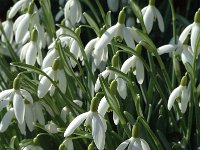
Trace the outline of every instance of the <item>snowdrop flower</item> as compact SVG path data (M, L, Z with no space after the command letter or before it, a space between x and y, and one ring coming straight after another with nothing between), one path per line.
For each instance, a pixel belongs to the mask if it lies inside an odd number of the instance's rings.
M129 27L125 27L124 23L125 21L125 13L124 10L120 11L118 19L118 23L106 30L105 32L98 41L95 45L93 56L95 60L100 62L103 54L108 52L105 52L104 48L108 45L113 38L114 37L120 37L124 39L126 44L131 48L135 48L135 41L139 42L140 40L139 36L137 34L133 29ZM104 49L104 53L103 52Z
M15 39L16 43L20 43L27 32L28 30L31 19L31 17L34 11L34 3L31 3L29 6L28 11L27 13L22 15L18 17L14 23L13 28L15 35Z
M185 113L186 111L189 99L189 92L186 86L187 82L187 77L185 74L181 80L181 82L179 86L173 90L169 97L168 102L168 106L167 104L168 110L171 110L172 106L173 106L176 99L179 98L181 99L178 100L179 106L179 107L182 113Z
M179 39L183 44L191 32L190 41L191 45L193 53L194 53L195 49L196 41L197 43L198 36L200 32L200 9L195 13L194 22L185 28L181 34ZM197 56L198 56L200 52L200 48L198 46L197 52Z
M98 113L101 114L102 117L104 117L106 112L108 111L109 107L109 105L105 97L105 95L101 100L98 107ZM117 124L118 126L119 120L119 118L115 112L113 110L113 120L116 126Z
M24 45L21 50L20 56L20 60L23 61L25 59L26 64L32 65L36 64L35 63L37 59L38 64L41 65L42 63L42 54L41 50L38 46L37 40L38 38L38 31L35 29L33 29L31 33L31 41Z
M127 140L123 142L118 146L116 150L125 150L125 149L128 145L128 150L150 150L150 148L147 142L143 139L139 137L139 128L137 124L137 123L133 126L132 133L132 137Z
M107 0L108 7L111 11L116 12L117 12L117 11L119 7L119 0Z
M7 19L6 21L2 22L2 25L5 32L7 38L10 43L12 43L13 39L13 23L11 19ZM4 42L6 42L6 40L4 36L3 37L2 33L0 33L1 37L1 40Z
M28 115L27 113L25 116L26 110L25 100L32 104L33 103L33 99L29 92L23 89L20 89L19 76L17 76L14 81L13 84L13 89L11 89L5 90L0 93L0 100L1 104L0 108L2 109L6 107L7 106L9 106L9 102L12 101L13 108L9 107L7 112L2 120L1 124L0 125L0 129L2 132L6 130L10 123L12 118L15 116L17 120L20 125L24 123L25 119L28 124L30 120L27 120L26 115ZM31 129L32 128L29 126L27 126L31 128L28 129Z
M20 9L27 7L32 0L20 0L19 2L18 0L10 10L8 14L8 18L10 19L14 17Z
M48 132L53 134L58 133L58 129L57 131L58 126L54 123L51 121L49 123L45 125L45 128Z
M94 72L96 69L97 68L101 70L104 70L108 59L108 47L106 46L101 52L100 57L102 58L96 59L95 60L95 55L93 60L92 58L93 70ZM89 41L85 47L85 52L88 60L90 60L90 57L93 56L94 51L93 51L95 46L99 39L99 37L95 38Z
M70 109L66 108L68 107L67 106L63 107L63 109L61 111L61 112L60 116L62 120L66 123L67 119L66 121L66 116L70 113ZM74 100L72 101L78 105L78 106L82 107L83 103L82 101L78 100ZM75 111L75 112L78 116L78 112Z
M143 17L144 23L147 30L147 33L150 33L153 27L153 23L157 18L159 28L161 32L164 32L164 22L161 14L157 8L155 6L155 0L149 0L149 5L145 7L141 10Z
M45 68L43 71L54 81L58 82L58 86L60 90L64 93L65 93L67 84L67 82L64 70L63 71L62 65L60 61L60 58L56 58L58 59L55 59L53 64L52 67ZM37 94L39 98L42 98L47 94L48 90L51 97L53 95L55 91L55 87L51 82L46 76L41 76L41 74L39 78L40 80L40 84L39 82Z
M64 11L64 15L66 20L69 20L72 25L73 26L81 20L82 15L82 11L81 6L79 0L68 0L66 4L65 3Z
M144 67L142 62L137 56L133 55L133 56L127 59L123 64L121 68L121 71L126 74L127 74L127 73L130 69L132 67L134 68L135 67L134 75L136 75L136 78L139 84L142 84L144 80ZM139 52L141 51L141 46L139 43L136 47L136 51L140 51Z
M78 116L71 122L67 128L64 133L64 137L68 137L69 136L74 132L76 128L78 128L83 121L85 121L85 125L88 126L90 126L92 130L92 135L94 142L99 150L103 150L104 149L105 141L105 134L107 127L105 119L97 112L97 110L99 102L99 98L95 98L97 97L93 98L91 104L90 111L83 113Z
M38 122L37 121L42 125L45 125L45 121L44 114L44 112L42 112L46 110L51 117L54 117L54 114L52 110L49 106L50 105L48 105L43 101L36 101L38 102L34 102L33 105L32 109L34 117L34 122Z

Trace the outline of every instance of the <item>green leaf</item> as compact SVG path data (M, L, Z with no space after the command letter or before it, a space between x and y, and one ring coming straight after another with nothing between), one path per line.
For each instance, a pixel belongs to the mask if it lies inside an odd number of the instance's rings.
M94 20L85 12L83 14L85 18L89 24L94 30L97 35L99 35L100 31L99 27L98 26Z

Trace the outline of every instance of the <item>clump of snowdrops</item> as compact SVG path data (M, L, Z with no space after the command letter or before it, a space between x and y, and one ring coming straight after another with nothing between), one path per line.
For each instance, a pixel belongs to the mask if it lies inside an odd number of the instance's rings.
M200 109L199 104L200 86L199 81L200 63L199 59L200 47L200 9L196 9L190 22L186 18L190 9L190 0L187 8L185 17L177 14L172 0L159 2L152 0L147 1L123 0L95 0L91 1L83 0L60 0L56 2L48 0L19 0L14 3L7 13L7 19L0 24L0 149L29 149L46 150L53 149L82 150L89 149L122 150L126 149L133 150L196 149L200 147Z

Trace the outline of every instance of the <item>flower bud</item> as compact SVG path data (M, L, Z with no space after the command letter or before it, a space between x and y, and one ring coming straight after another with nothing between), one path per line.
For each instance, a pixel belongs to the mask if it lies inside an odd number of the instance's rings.
M200 9L197 9L199 10L195 13L194 20L195 23L200 23Z
M140 132L140 130L138 126L138 125L137 121L133 126L132 131L132 137L135 138L139 138Z
M118 17L118 23L123 24L125 23L125 19L126 15L125 14L124 9L122 9L119 14Z

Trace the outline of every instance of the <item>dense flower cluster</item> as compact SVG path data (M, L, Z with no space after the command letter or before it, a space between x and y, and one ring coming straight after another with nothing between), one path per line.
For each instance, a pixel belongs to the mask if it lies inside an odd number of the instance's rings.
M158 22L159 34L165 32L164 20L154 0L149 0L149 4L142 9L132 0L107 0L106 6L110 11L106 13L99 0L95 1L95 8L93 1L67 0L59 0L60 10L54 18L51 11L52 6L50 0L19 0L9 9L6 20L0 24L0 68L0 132L12 139L10 143L1 143L5 140L0 140L1 149L11 145L10 149L15 149L14 139L18 137L18 148L25 150L46 149L66 149L70 150L77 149L95 149L94 145L98 150L109 149L124 150L127 146L129 150L148 150L158 147L158 149L170 149L166 137L168 129L170 133L177 131L182 137L174 147L188 148L186 143L190 143L193 113L199 113L199 74L200 66L198 56L200 52L200 9L196 11L193 23L189 25L177 36L175 30L172 41L168 44L158 45L163 42L153 43L154 31L157 31L154 21ZM199 137L199 124L200 120L195 117L197 131L194 135ZM164 129L160 127L159 123L165 123L170 126ZM170 58L170 66L163 59L162 55L167 56L167 62ZM41 144L47 139L50 144ZM118 21L113 15L118 15ZM19 127L13 129L14 124ZM189 116L187 122L185 116ZM184 116L185 112L190 114ZM131 125L133 127L131 136ZM9 67L7 62L11 62ZM100 12L96 12L99 8ZM156 122L154 127L153 122Z

